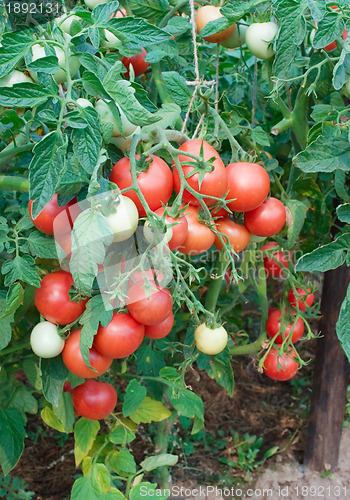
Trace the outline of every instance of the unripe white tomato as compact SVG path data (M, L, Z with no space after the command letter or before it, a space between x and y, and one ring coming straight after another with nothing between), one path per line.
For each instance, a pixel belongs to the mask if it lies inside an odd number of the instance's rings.
M85 108L89 107L93 107L93 105L88 99L82 98L78 98L76 102L82 107Z
M246 37L246 43L249 49L257 58L262 59L270 59L274 55L273 44L272 42L276 35L278 30L278 26L272 22L267 22L265 23L254 23L248 27L245 37Z
M146 221L144 225L143 231L144 237L149 244L158 245L165 245L172 239L173 235L173 231L171 227L168 228L164 234L157 228L152 228L152 227L149 221Z
M60 27L66 34L70 34L70 29L72 24L74 20L79 21L83 21L81 20L83 19L78 16L74 15L72 15L68 17L65 15L63 15L56 19L56 21Z
M35 61L44 57L46 57L44 46L37 44L32 45L32 50L33 56L32 61ZM76 74L80 66L79 58L76 56L69 56L69 67L70 75L73 76ZM54 47L56 55L58 59L58 64L61 68L65 68L65 52L59 47ZM54 78L57 84L61 84L67 81L67 77L66 73L64 69L61 69L53 75L53 79ZM38 80L36 72L29 70L30 74L34 81L38 82Z
M220 43L224 47L230 49L238 48L239 47L245 43L245 35L248 28L248 25L244 24L236 24L233 32L230 36L230 37Z
M65 343L64 339L60 337L57 330L57 326L47 321L42 322L37 324L33 329L31 333L30 340L31 347L34 353L40 357L45 358L50 358L55 357L61 353L64 347Z
M29 76L22 72L17 70L13 70L12 72L5 76L1 78L0 79L0 87L11 87L15 84L19 83L23 83L27 82L34 83L32 79Z
M88 8L92 10L93 9L98 5L106 3L108 3L109 0L84 0L85 3Z
M141 127L138 126L133 133L125 137L126 138L120 137L112 137L108 143L113 144L124 153L130 151L132 142L134 135L139 134L137 135L141 134Z
M118 127L117 123L107 103L100 99L95 103L95 108L99 115L101 122L110 122L113 126L112 137L122 137L122 134ZM121 120L123 131L125 136L128 136L134 132L137 127L137 125L132 124L126 117L124 113L117 103L115 103L119 110L121 116Z
M134 202L129 198L125 196L121 195L117 198L119 199L119 203L116 207L115 212L105 217L111 229L114 234L114 242L119 242L124 241L130 238L135 232L137 228L139 219L138 212L137 208Z
M228 340L228 334L223 326L213 329L209 328L204 322L201 325L197 327L194 333L194 337L197 349L202 352L209 355L214 355L219 353L224 350L227 344Z
M121 41L110 31L106 29L105 28L104 33L104 34L107 40L105 40L101 39L101 41L100 46L104 48L113 49L114 49L121 45Z

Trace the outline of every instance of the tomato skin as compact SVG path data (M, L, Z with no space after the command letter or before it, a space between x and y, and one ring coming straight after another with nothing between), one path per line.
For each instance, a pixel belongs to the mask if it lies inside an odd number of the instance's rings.
M276 277L282 276L286 270L282 266L285 266L288 270L289 262L285 252L280 250L274 253L273 252L273 256L279 263L283 265L281 266L276 262L275 262L273 258L268 256L264 257L263 262L264 262L264 266L267 276ZM278 246L277 242L269 242L261 247L261 251L265 251Z
M152 339L160 339L166 337L170 332L173 326L174 322L174 317L172 311L162 322L154 325L149 325L145 326L145 336Z
M247 212L255 209L263 203L269 193L270 187L270 181L268 173L266 171L261 165L247 162L230 163L226 168L228 177L228 194L227 199L235 199L227 204L228 208L233 211L240 212Z
M160 158L156 156L152 156L152 160L147 171L140 172L137 177L137 181L140 189L144 196L151 210L154 211L167 203L172 193L173 187L173 178L172 173L168 165ZM110 181L115 183L121 189L129 187L133 184L131 175L130 162L129 158L124 157L115 164L110 175ZM135 204L141 217L145 217L146 213L138 196L132 189L122 194L131 199ZM136 159L140 158L137 154Z
M224 327L222 326L212 329L208 327L205 323L203 323L197 327L194 333L194 337L197 349L202 352L209 355L214 355L219 353L224 350L227 344L228 339L228 335Z
M24 73L20 71L16 70L11 71L8 75L7 75L1 78L0 79L0 87L11 87L15 84L20 83L26 83L24 82L34 83L32 79Z
M113 361L112 356L106 356L98 351L93 345L89 351L89 360L91 365L96 371L93 370L88 367L83 360L79 346L80 342L81 328L76 330L70 334L66 341L65 346L62 352L62 358L65 365L70 372L79 377L86 378L95 378L106 372L110 367Z
M144 282L140 281L129 288L127 302L128 309L131 315L135 320L144 325L154 325L160 323L165 320L172 310L172 298L170 292L162 286L158 285L154 282L150 282L149 299L147 295Z
M167 214L165 218L166 223L173 224L177 224L171 226L172 232L172 237L168 243L168 246L171 251L178 249L180 245L184 242L188 232L188 222L186 217L173 218ZM162 207L154 211L156 214L161 217L163 216L165 209Z
M286 211L282 202L275 198L269 197L264 203L254 210L249 212L246 212L244 218L245 224L248 230L253 234L257 236L262 236L266 237L275 235L282 230L286 220Z
M99 326L98 331L94 338L94 345L99 352L114 359L124 358L135 352L141 344L143 340L145 332L145 327L133 319L129 314L121 313L113 313L111 322L105 327L101 325Z
M247 46L254 56L260 59L270 59L274 55L274 51L272 42L276 35L278 30L278 26L272 22L266 22L264 23L254 23L249 26L247 30L245 35L245 39Z
M286 323L286 318L284 323L282 326L282 330L279 335L275 338L274 342L277 344L281 344L285 338L290 338L290 333L293 327L293 331L291 337L291 341L293 344L299 341L302 336L304 332L304 323L300 316L297 320L292 323ZM274 338L275 335L280 331L281 327L281 321L282 313L280 309L278 309L271 312L268 317L266 324L266 330L270 338Z
M30 217L35 227L40 231L45 234L49 235L53 235L54 233L53 223L56 216L66 209L67 205L59 207L57 201L57 194L55 194L49 203L47 203L43 209L37 217L33 220L32 213L32 207L33 201L30 199L28 207Z
M200 32L210 21L216 20L224 16L220 13L220 7L208 5L201 7L197 10L195 20L198 35ZM202 38L211 43L219 43L227 39L232 33L234 29L235 23L228 28L218 33L213 34Z
M94 380L86 380L84 383L78 386L73 390L72 399L74 409L77 413L85 418L92 420L99 420L107 418L113 411L117 403L117 394L114 388L111 384Z
M64 339L60 337L57 331L57 326L49 322L45 321L37 324L33 329L31 333L30 340L31 347L34 353L43 358L51 358L56 356L60 354L64 347L65 343Z
M164 278L164 275L157 270L152 268L153 269L144 270L146 271L138 270L134 271L130 276L128 283L128 287L130 288L133 284L141 282L144 283L147 281L151 282L156 281L160 285Z
M233 250L238 253L245 249L248 245L250 240L250 234L244 225L237 224L228 217L221 219L217 222L216 229L222 234L227 236L229 244L231 245ZM223 249L223 245L218 236L216 234L215 241L215 245L220 251Z
M184 212L183 211L188 223L188 231L185 240L177 249L182 253L188 255L199 255L206 252L214 244L215 238L215 233L206 225L198 221L199 212L199 208L189 205Z
M63 325L74 322L85 310L87 299L80 302L74 302L70 300L69 291L74 282L71 273L64 271L55 271L45 276L41 281L41 285L35 292L35 304L38 310L46 320L54 324Z
M297 296L295 294L293 289L291 288L288 293L288 301L291 307L298 309L300 311L305 311L307 307L309 307L313 304L314 300L314 295L309 287L307 290L300 288L296 288Z
M227 190L227 174L225 166L216 150L205 141L197 139L187 141L178 148L185 153L188 152L201 157L200 151L203 146L203 158L207 161L213 157L216 159L212 162L214 169L204 174L201 184L199 186L199 172L187 178L188 184L197 192L203 195L207 195L214 196L221 199L225 194ZM182 170L186 178L194 169L194 166L182 162L190 161L192 164L195 160L184 154L177 157L182 164ZM174 188L178 194L181 187L181 179L175 164L173 166ZM196 206L200 206L199 201L189 192L185 189L183 193L183 200ZM204 198L206 205L212 205L216 203L216 199Z
M295 349L289 348L287 352L282 355L278 355L278 350L272 348L267 355L264 362L263 369L265 374L270 378L274 380L281 381L285 381L290 379L294 377L298 370L299 366L299 362L293 359L296 355Z
M139 75L146 73L150 66L150 63L145 60L147 54L146 49L142 48L140 53L130 57L123 57L122 62L125 67L127 71L123 74L128 79L130 75L129 72L129 68L130 64L133 66L135 77L141 76Z
M139 220L138 211L134 202L127 196L120 195L118 198L119 202L115 207L113 212L107 216L105 218L114 236L113 242L120 242L129 239L136 231Z

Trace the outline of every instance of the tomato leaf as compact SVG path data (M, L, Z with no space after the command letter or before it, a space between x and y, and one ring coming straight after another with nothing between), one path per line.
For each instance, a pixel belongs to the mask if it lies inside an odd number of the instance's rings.
M286 205L289 209L291 213L292 217L292 224L288 228L288 244L289 248L294 246L299 235L303 227L305 221L306 215L310 205L308 202L304 203L298 200L287 200Z
M162 368L165 367L165 362L163 353L158 351L149 344L143 344L137 349L136 365L139 373L147 375L157 376Z
M338 268L340 266L345 262L346 254L350 247L350 233L344 233L335 240L328 244L320 247L302 256L298 261L296 265L296 271L307 271L311 272L315 271L324 272L329 270Z
M339 205L336 210L337 211L337 215L339 220L348 224L350 224L350 203L346 203L346 204Z
M186 108L189 104L191 97L191 92L186 83L186 79L178 73L174 71L162 72L162 76L165 82L168 91L170 96L175 102L177 104L183 108Z
M27 243L30 253L35 257L47 259L57 259L57 253L54 239L45 235L37 230L31 233L28 238Z
M75 462L78 467L82 460L86 457L90 450L100 429L100 425L98 421L90 420L86 419L82 417L76 423L74 427L74 440L75 438L74 450Z
M12 318L9 318L9 321L13 321L13 313L17 310L21 303L23 299L24 293L24 289L20 283L13 283L9 288L6 298L6 308L4 312L1 311L1 300L0 303L0 320L11 315L12 315ZM4 338L4 332L5 331L1 330L2 332L0 344L0 348L5 348L4 341L3 336Z
M151 471L158 468L159 467L167 466L171 466L175 465L178 461L178 457L179 456L170 454L164 453L157 455L149 457L148 457L140 463L141 468L146 471Z
M172 388L168 391L170 392L169 396L170 402L176 410L183 416L190 418L196 418L195 424L192 430L192 434L197 433L204 425L204 407L202 399L195 393L188 389L183 389L179 392L175 394L172 394Z
M0 464L4 474L7 475L16 465L22 453L24 446L24 438L26 437L25 424L24 418L18 410L14 408L8 408L4 409L0 409Z
M83 128L75 128L72 132L71 138L73 145L73 149L81 165L87 173L91 174L95 170L98 160L102 143L102 138L100 130L98 116L96 110L93 108L85 108L80 111L82 120L87 126Z
M162 43L170 39L171 35L166 31L155 26L140 18L132 17L122 17L118 18L113 18L106 22L99 25L106 28L119 38L122 37L129 40L132 44L133 48L139 48L146 47L150 45Z
M130 430L127 426L127 424L124 425L120 424L110 433L108 434L108 438L111 442L115 444L119 444L124 446L129 443L133 441L136 437L136 434ZM134 424L130 421L129 422L130 424Z
M130 418L137 424L142 423L149 423L153 421L158 422L162 421L166 419L171 416L171 411L169 410L159 401L154 400L149 397L144 397L146 398L142 401L137 410L130 414Z
M349 285L346 296L341 306L339 315L338 320L336 324L336 332L343 349L348 359L350 360L350 285Z
M35 265L34 259L28 255L22 255L24 256L17 255L13 260L9 260L5 261L2 267L1 271L4 276L5 274L5 286L9 286L15 282L19 280L39 288L41 280L39 276L38 269Z
M42 374L42 384L43 392L45 399L57 407L61 396L63 391L63 387L68 371L63 362L61 357L56 356L58 357L45 359L46 358L40 358L40 366Z
M119 451L118 453L114 453L109 455L108 462L112 469L119 474L125 475L132 474L136 473L136 464L133 455L125 448Z
M212 379L215 379L217 383L227 390L230 396L232 396L234 388L234 377L231 362L231 357L227 348L215 356L211 356L201 353L197 361L198 368L202 370L204 369Z
M146 388L140 384L137 380L132 380L128 385L125 393L123 407L122 409L124 418L128 416L135 411L136 411L139 406L145 398L147 394Z

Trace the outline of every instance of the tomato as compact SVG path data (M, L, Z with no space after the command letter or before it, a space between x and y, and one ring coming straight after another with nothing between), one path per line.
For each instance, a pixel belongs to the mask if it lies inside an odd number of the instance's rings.
M333 42L325 47L323 48L328 52L335 50L337 47L336 41ZM349 31L345 29L343 33L342 37L344 41L347 40Z
M128 309L131 315L136 321L145 325L154 325L160 323L165 320L172 310L172 298L170 292L162 286L158 285L154 282L149 282L150 289L147 294L144 282L141 281L131 286L128 291L127 304Z
M228 340L228 336L227 332L223 326L216 328L212 329L208 327L204 322L195 329L194 336L195 341L197 349L202 352L209 355L214 355L219 353L224 350L227 344Z
M141 282L145 283L145 281L156 281L160 285L164 278L164 275L157 270L153 269L143 270L137 270L132 273L128 282L128 286L131 287L133 284Z
M101 39L100 46L104 48L112 49L116 49L118 47L122 44L119 38L115 36L112 32L106 29L104 31L104 35L106 39Z
M282 266L288 269L289 263L286 253L283 251L278 251L273 253L271 257L269 256L264 257L263 262L264 262L264 266L267 276L276 277L284 275L285 270ZM275 242L269 242L261 247L261 251L265 251L273 248L279 245ZM278 262L274 261L275 258ZM277 264L280 263L281 265Z
M279 331L281 333L275 338L274 342L277 344L281 344L285 338L289 339L291 334L291 339L292 343L296 343L302 336L304 332L304 322L300 317L292 323L286 323L286 316L284 319L284 323L281 322L282 314L281 310L279 309L270 312L266 324L266 330L270 338L274 338Z
M74 390L72 387L71 383L67 381L65 382L64 383L63 388L63 392L70 392L68 393L72 394Z
M238 212L245 212L253 210L262 204L268 195L270 188L270 180L267 172L261 165L245 162L231 163L227 166L228 184L228 192L227 199L233 200L227 205L230 210Z
M171 195L173 188L173 179L171 171L168 165L160 158L156 156L152 156L152 160L149 165L147 170L140 172L137 177L137 183L148 204L150 209L154 211L167 203ZM115 164L110 175L110 181L115 183L121 190L131 186L132 182L130 162L129 158L124 157ZM140 216L144 217L146 213L138 196L132 189L122 194L133 200L139 212ZM136 159L140 158L137 154Z
M210 4L205 6L201 7L197 10L195 20L198 35L200 32L209 22L214 21L220 18L224 17L220 11L220 7L211 6ZM228 28L218 33L213 34L202 38L211 43L219 43L227 39L232 33L234 29L235 23Z
M139 219L138 215L138 211L134 202L126 196L120 195L116 200L115 211L105 217L105 218L110 228L114 235L114 242L120 242L129 239L135 232L137 228Z
M189 205L183 213L187 220L188 224L188 231L185 240L178 248L179 251L187 255L198 255L206 252L214 244L215 238L215 233L206 225L198 221L199 212L199 208Z
M129 70L130 63L134 70L135 78L146 72L150 66L150 63L145 60L147 54L146 49L142 48L140 53L130 57L123 57L122 62L125 67L127 71L123 74L128 79L130 75Z
M41 281L40 287L35 292L35 305L42 316L48 321L56 324L63 325L71 323L78 319L85 310L87 299L79 302L74 302L70 300L69 291L74 282L71 273L64 271L55 271L45 276Z
M288 293L288 300L291 307L296 308L300 311L305 311L307 307L309 307L313 304L314 300L314 295L309 287L307 290L300 288L296 288L297 295L296 297L295 293L292 287Z
M98 5L100 5L108 2L110 0L84 0L85 3L88 8L93 9Z
M110 367L113 361L112 357L104 355L93 346L89 350L89 361L94 370L88 367L83 360L80 349L80 345L81 327L80 329L73 331L66 340L64 348L62 352L62 359L68 370L76 376L84 378L94 378L99 376L106 372Z
M217 230L228 238L228 242L236 253L238 253L245 249L248 245L250 240L250 234L244 225L241 225L234 222L228 217L219 219L216 225ZM216 234L215 241L215 245L219 250L223 250L223 245L219 237Z
M98 331L94 338L94 345L100 352L106 356L109 356L115 359L124 358L135 352L141 344L143 340L145 332L145 327L133 319L129 314L121 313L113 313L111 322L105 327L101 325L99 326Z
M7 75L1 78L0 79L0 87L11 87L15 84L22 83L31 82L29 83L34 83L32 79L29 76L22 72L17 70L14 70Z
M60 68L57 72L52 75L57 84L61 84L67 81L66 67L67 63L67 58L65 53L60 47L54 46L54 50L56 54L58 61L58 65ZM68 64L70 75L73 76L78 72L80 65L79 57L74 55L70 55L68 59ZM38 43L32 46L32 54L33 54L31 62L44 58L46 55L44 47ZM35 71L29 70L30 76L35 82L39 82Z
M163 321L157 324L153 325L149 325L145 326L145 336L150 338L153 339L159 339L163 338L169 334L173 326L174 322L174 317L172 311Z
M120 126L115 118L108 104L111 100L104 100L99 99L95 104L95 109L98 113L101 124L105 123L109 123L113 126L112 133L112 137L117 137L128 136L132 134L136 130L137 126L129 121L123 111L120 107L116 102L114 103L119 111L122 128L121 132L119 128Z
M239 47L245 43L245 35L248 28L248 25L244 24L240 23L242 24L236 24L234 30L230 36L225 40L221 43L222 46L229 49L233 49Z
M254 210L245 213L244 220L247 229L256 236L262 236L266 237L274 235L281 231L286 221L286 211L282 202L275 198L271 197L264 202L264 203Z
M171 224L172 233L172 237L168 243L168 247L172 250L177 250L179 246L183 243L187 235L188 231L188 222L185 216L182 216L178 218L174 218L168 215L165 216L165 221L167 224ZM162 207L154 211L159 217L163 217L165 209Z
M60 354L64 347L65 343L64 339L60 337L57 331L57 326L49 322L45 321L44 322L38 323L33 329L31 333L30 340L30 344L33 351L37 356L44 358L51 358L56 356Z
M270 59L274 55L273 42L278 30L278 26L272 22L267 22L265 23L254 23L249 26L246 32L245 36L245 40L248 47L251 53L260 59Z
M263 369L265 374L270 378L274 380L283 381L289 380L295 376L298 370L299 366L299 362L294 360L293 358L296 357L296 353L294 349L290 348L283 355L279 355L277 350L272 348L267 355L264 361Z
M89 107L93 107L93 105L88 99L82 98L78 98L76 101L76 103L80 105L81 107L85 108Z
M73 390L72 399L74 409L78 414L87 419L94 420L99 420L107 418L113 411L117 403L117 394L114 388L111 384L94 380L86 380L84 383L78 386Z
M115 145L118 149L124 153L130 151L134 135L140 135L141 133L141 128L138 126L132 134L126 136L125 138L121 137L113 137L109 140L109 144L111 144Z
M213 158L215 158L210 164L212 171L206 171L202 178L198 172L189 176L196 168L192 165L195 160L185 155L180 154L178 158L182 165L182 170L190 187L200 194L214 196L221 199L225 194L227 190L227 175L225 166L216 150L205 141L198 139L194 139L183 143L178 149L182 151L191 153L202 158L207 162ZM178 171L174 163L173 167L174 185L175 192L179 193L181 186L181 179ZM183 193L183 200L197 206L201 205L195 196L185 189ZM208 198L204 198L205 204L210 205L216 204L217 200ZM191 162L188 164L183 162Z
M72 24L74 20L81 22L82 20L83 19L78 16L74 15L68 16L64 14L63 15L57 18L56 17L56 21L60 27L62 31L68 34L70 34L70 29Z
M54 229L53 225L55 217L67 208L67 205L62 206L58 206L57 199L57 194L55 194L49 203L47 203L43 209L35 219L33 219L32 214L32 207L33 201L30 199L28 207L30 217L35 227L40 231L45 234L50 235L54 235Z
M172 238L173 234L171 226L164 230L155 226L151 225L151 221L147 220L144 225L143 230L144 237L146 241L150 244L155 245L167 245Z

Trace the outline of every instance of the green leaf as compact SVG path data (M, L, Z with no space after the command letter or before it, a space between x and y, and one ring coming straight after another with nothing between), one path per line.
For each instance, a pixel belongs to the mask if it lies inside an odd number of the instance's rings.
M292 224L288 228L288 246L291 247L295 244L303 227L308 209L309 208L309 204L304 203L298 200L287 200L286 205L290 211L292 216Z
M11 407L15 408L20 411L24 418L26 413L36 414L38 410L38 403L35 397L33 396L31 391L24 385L20 385L15 389L10 402Z
M200 36L204 38L214 34L219 33L227 29L231 26L232 26L232 21L231 21L224 17L220 17L220 18L208 22L200 32Z
M45 359L46 358L40 358L40 364L42 375L42 383L44 398L55 406L58 406L61 395L62 395L64 382L67 376L68 371L63 362L61 357L57 355L57 357Z
M197 359L198 368L206 370L209 376L213 379L224 388L228 391L231 397L234 389L234 377L231 362L231 357L228 350L226 349L215 356L211 356L203 354Z
M111 31L116 36L119 38L122 36L132 42L133 47L141 49L143 47L161 43L168 40L172 37L168 32L157 27L147 22L143 19L134 17L122 17L120 18L113 18L101 25Z
M165 500L170 496L170 489L157 489L157 483L141 482L133 487L130 492L129 496L129 500L142 500L145 498L155 498Z
M162 104L162 107L154 115L158 120L156 127L164 130L168 128L174 128L176 123L180 117L181 113L181 108L177 104L169 103L165 103L167 104ZM154 125L147 125L142 128L143 133L150 133L154 129Z
M112 432L108 434L108 438L112 443L116 444L125 445L133 441L136 437L135 433L125 426L121 424L112 431Z
M302 256L298 261L296 265L296 271L302 271L315 272L313 271L323 272L337 268L345 262L346 254L350 247L350 233L344 233L335 240L328 244L320 247Z
M171 466L175 465L178 461L178 457L179 456L170 454L164 453L161 454L149 457L142 461L140 464L143 470L147 471L151 471L159 467L166 466Z
M339 220L348 224L350 224L350 203L346 203L346 204L339 205L336 210L337 214Z
M84 170L90 174L95 170L99 157L102 143L102 139L99 124L98 115L94 108L85 108L80 111L83 121L88 125L84 128L78 128L73 130L71 138L72 138L74 152L79 160L81 165L84 169Z
M253 8L262 2L259 0L240 0L238 3L237 0L228 0L223 8L220 9L220 12L224 15L233 23L239 21L244 15L249 13Z
M338 320L336 324L336 332L343 349L348 359L350 360L350 285L349 285L346 296L341 306L339 315Z
M50 96L45 89L43 89L40 85L28 82L16 84L11 87L0 87L0 105L8 107L28 107L33 108L38 106L44 103L48 100Z
M188 389L183 389L178 393L169 395L170 402L176 410L183 416L190 418L197 417L196 428L197 429L193 428L192 433L197 432L204 426L204 407L202 399L196 394Z
M350 77L350 54L344 49L341 54L339 60L335 66L333 72L333 79L332 83L335 89L339 90L346 84Z
M129 0L128 4L130 5L131 10L135 16L142 17L153 20L153 19L158 21L163 18L166 13L169 9L170 4L168 0L143 0L142 3L138 0Z
M32 232L29 236L27 242L29 250L32 255L36 257L47 259L57 259L57 253L55 244L55 240L51 237L49 237L37 230Z
M33 258L28 255L22 255L24 256L17 255L13 260L9 260L5 261L2 267L2 272L5 276L5 286L9 286L18 281L22 281L36 287L40 287L40 279L38 269L35 265Z
M265 146L270 146L270 139L267 133L259 126L258 126L251 130L252 139L254 142L260 145Z
M79 478L73 485L71 496L71 500L126 500L123 494L118 490L114 488L110 488L110 489L107 493L101 489L92 484L92 476L90 475L88 476Z
M344 22L342 18L339 14L334 11L328 11L323 17L321 21L318 24L317 28L312 44L314 48L319 49L324 48L335 40L341 37L345 28Z
M187 107L190 101L191 97L191 92L188 87L186 83L186 79L176 71L162 72L162 76L166 85L169 94L176 104L183 108Z
M32 41L34 41L34 35L33 31L27 30L3 33L1 41L0 54L0 78L11 72L23 58L27 51Z
M158 422L162 421L170 417L171 413L163 404L159 401L154 400L149 397L145 397L145 398L139 406L137 410L130 414L130 418L137 424L142 423L149 423L153 421Z
M76 423L74 427L74 440L75 438L74 450L75 462L78 467L82 460L86 457L90 450L100 429L100 425L98 421L93 420L89 420L82 417Z
M149 344L144 344L139 347L137 351L136 364L138 372L145 375L158 376L160 370L165 367L164 354L158 351L153 347Z
M145 398L147 394L147 391L145 387L141 385L138 381L134 379L128 385L125 394L123 406L123 416L126 417L135 411L136 411L139 406Z
M14 408L7 408L5 409L0 409L0 462L4 475L7 475L16 465L22 453L24 446L24 439L26 435L24 418L18 410Z
M21 304L23 299L24 294L24 290L20 283L13 283L10 287L7 293L6 302L6 308L4 312L2 310L2 305L0 301L0 320L8 316L13 314L18 308ZM3 336L3 331L1 328L2 334ZM11 317L11 322L13 319ZM1 341L0 344L1 346Z
M125 475L132 474L136 473L136 464L133 455L126 449L121 449L118 453L110 454L108 461L112 469L119 474Z
M60 432L65 433L71 432L75 418L70 394L62 393L60 397L58 406L45 406L41 412L41 416L44 422L49 426Z

